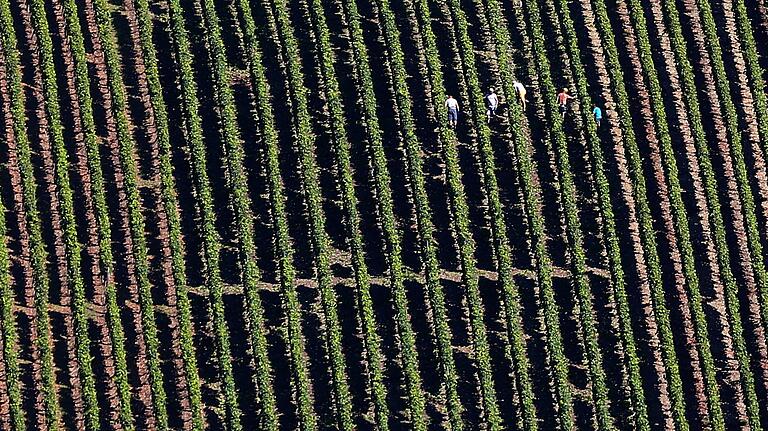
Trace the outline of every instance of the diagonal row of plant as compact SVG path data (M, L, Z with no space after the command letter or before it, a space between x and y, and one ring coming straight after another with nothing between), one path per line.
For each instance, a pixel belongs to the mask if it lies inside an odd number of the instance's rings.
M526 351L525 338L522 328L519 293L512 277L511 248L509 244L504 214L499 195L495 164L491 147L483 145L481 150L486 198L490 203L489 215L497 261L497 270L504 297L505 322L510 343L510 357L515 371L516 387L519 393L519 404L521 412L522 427L527 430L536 430L538 426L529 371L530 366ZM436 39L429 16L429 7L426 0L419 0L417 17L424 46L430 80L433 107L438 114L443 155L446 165L446 181L449 187L453 221L459 247L465 283L477 283L476 274L476 263L474 257L476 246L470 230L469 212L466 195L463 186L457 146L458 142L454 131L447 126L447 113L441 106L446 94L441 61L438 54ZM484 126L483 120L477 117L478 125ZM466 31L465 26L460 25L460 31ZM471 60L468 64L473 65L475 60Z
M293 248L288 229L288 219L286 214L284 188L280 174L279 145L267 82L250 7L247 0L239 0L238 5L243 16L246 43L248 47L248 64L258 111L262 134L266 145L267 171L270 187L270 198L276 233L276 246L279 256L278 260L280 275L280 283L283 289L284 305L288 323L287 336L292 364L292 370L296 388L297 403L302 430L307 431L316 429L317 425L312 403L311 385L305 359L305 350L301 324L301 309L294 284L295 272L293 265Z
M564 353L557 306L555 301L552 274L552 266L546 243L547 239L540 202L541 189L533 180L535 170L530 151L530 137L523 126L524 114L519 103L509 103L510 128L512 133L512 146L523 191L525 212L528 220L536 265L537 276L543 305L544 322L547 333L547 346L553 373L560 426L564 429L572 429L574 425L574 415L571 390L568 378L568 364ZM514 66L509 49L511 45L511 38L506 26L502 21L501 9L497 2L488 0L485 7L492 32L503 93L510 96L516 94L513 87L514 77ZM520 16L520 20L524 24L524 18Z
M733 340L743 390L746 398L745 402L751 428L757 430L761 429L758 404L754 381L742 325L742 319L739 309L739 289L731 268L731 262L713 164L702 121L702 116L697 94L694 72L689 58L677 8L667 2L663 2L672 47L683 84L683 95L703 180L718 259L718 265L726 293L725 297L731 336Z
M105 0L94 0L92 4L98 28L98 34L91 36L99 39L103 47L107 71L108 86L112 97L112 105L116 126L117 137L127 199L130 233L133 243L132 253L135 265L135 274L138 286L140 309L148 365L149 369L153 408L158 429L164 430L168 428L168 418L163 377L160 367L158 331L154 311L148 265L148 249L145 236L146 228L138 186L138 176L136 163L134 159L135 143L129 129L129 120L127 114L127 98L122 75L122 67L119 55L114 27L111 21L110 7Z
M760 239L760 229L756 215L756 203L750 187L749 175L744 156L744 145L739 126L739 118L730 90L730 82L725 69L722 50L718 37L716 26L710 5L697 1L699 12L702 18L706 44L714 71L717 94L724 112L724 118L730 142L731 153L734 163L736 178L740 197L744 207L748 246L755 275L760 294L760 307L764 327L768 329L768 273L765 266L763 246ZM754 47L754 39L749 31L749 23L745 21L744 8L737 3L736 11L739 15L737 26L742 42L747 50L745 57L751 82L753 86L754 105L757 116L759 133L764 149L768 149L765 141L768 137L768 113L766 103L766 96L760 84L764 82L759 64L756 60L756 51Z
M651 212L647 196L647 186L644 178L641 158L629 108L629 98L616 44L615 34L611 25L604 0L593 0L596 20L601 38L612 88L616 102L616 109L619 115L620 125L623 134L626 154L630 169L630 175L640 231L643 252L647 265L647 279L651 292L654 314L658 325L663 360L669 384L673 419L678 430L683 431L689 429L685 413L685 403L677 356L675 350L668 308L667 308L657 245Z
M202 430L204 423L202 415L202 398L193 338L193 331L190 302L188 295L187 278L184 261L184 247L181 237L180 217L178 211L178 199L175 186L167 109L163 96L158 66L158 61L153 39L153 28L152 17L147 0L135 0L134 5L137 13L141 46L157 134L157 143L159 147L159 159L161 190L163 206L168 221L173 275L178 303L180 343L192 418L192 425L195 430ZM211 268L209 272L217 273L213 278L220 282L218 271L218 257L207 261ZM204 227L210 215L202 209ZM199 195L203 200L205 191L201 191ZM204 242L210 238L204 234ZM214 250L219 245L215 243ZM205 250L210 250L206 245Z
M267 429L277 429L278 425L275 396L272 386L272 373L267 354L267 346L264 332L263 311L258 292L258 283L259 277L253 231L253 219L247 179L244 167L244 153L242 139L238 128L234 97L230 82L229 68L219 22L213 1L202 0L206 39L213 71L213 77L217 107L219 112L224 143L225 164L235 212L235 222L240 249L242 268L242 277L247 303L247 318L250 327L251 341L257 368L256 375L263 427ZM225 396L230 427L234 429L241 429L236 389L232 374L229 347L228 334L223 333L221 337L224 342L221 361L227 368L225 378ZM221 310L214 310L215 315L220 313L223 320L223 306ZM220 296L222 291L217 291L215 295Z
M484 195L488 202L499 276L504 294L504 299L507 329L511 342L516 382L520 395L520 404L525 428L536 428L536 417L525 349L519 306L519 295L512 276L511 248L508 240L503 208L501 203L490 129L483 117L484 109L484 99L480 85L473 44L468 33L468 24L464 13L461 9L458 1L450 1L449 6L457 35L459 49L472 112L479 139L479 155L484 183ZM559 338L559 329L551 328L557 332L552 335ZM479 19L483 20L482 12Z
M738 36L740 40L740 45L744 52L744 57L750 82L751 94L753 96L754 108L758 124L758 129L763 151L763 158L768 152L768 96L765 91L765 86L764 71L761 65L753 32L744 0L733 0L735 12ZM712 13L710 5L706 5L707 12L703 10L705 17L711 17ZM709 18L705 18L705 27L708 21L713 23ZM764 301L767 296L763 296Z
M706 320L702 307L702 302L689 228L689 222L682 196L682 192L679 180L679 173L672 144L659 78L653 62L648 34L641 4L636 0L630 0L629 6L637 37L640 59L643 66L643 74L648 85L658 138L669 191L675 229L677 238L680 244L680 250L687 287L699 355L702 364L711 425L715 429L723 429L724 423L714 361L710 347Z
M396 26L394 14L387 0L378 0L376 3L378 12L391 74L396 106L405 148L408 169L407 178L413 192L416 209L417 230L419 235L419 247L425 274L426 284L436 338L442 383L445 392L450 422L454 430L463 429L460 401L457 390L457 377L451 341L452 335L448 323L444 292L441 284L434 235L435 228L432 219L432 213L427 195L421 159L421 151L415 129L411 101L408 91L403 52L400 43L400 33ZM386 164L383 154L374 148L374 163L378 157L382 157L381 163ZM473 275L463 272L462 276L465 286Z
M40 361L41 385L39 389L43 395L46 422L49 430L55 431L60 428L60 407L56 389L56 378L53 363L52 343L48 310L49 301L48 296L50 286L47 271L47 254L43 240L40 213L37 207L37 189L31 158L30 142L27 135L25 106L22 85L20 54L17 47L18 41L14 31L9 0L0 0L0 27L5 65L7 72L13 130L17 146L17 154L22 181L23 204L26 211L26 220L30 236L31 250L30 259L33 273L34 299L36 316L35 325L38 334L34 344L38 351Z
M18 327L14 313L14 281L11 275L11 257L6 216L7 209L0 199L0 324L2 348L2 359L6 378L4 382L6 395L8 400L8 421L13 431L22 431L26 429L26 422L20 383L21 370L19 366L19 342ZM6 65L4 57L4 45L0 42L0 83L7 83L7 74ZM7 148L11 147L10 142L13 138L13 130L8 130L0 136L0 142ZM3 106L3 113L5 113L7 88L3 86L0 90ZM6 125L13 119L6 118Z
M14 313L14 291L10 272L11 264L8 242L8 230L6 222L6 207L0 200L0 321L3 365L5 373L4 385L8 400L8 421L13 431L22 431L26 429L25 413L23 409L21 388L20 383L21 373L18 356L19 341L17 325ZM8 137L12 132L8 131L0 136L0 142L8 148ZM4 46L0 43L0 59L4 62ZM5 66L0 66L0 77L6 77Z
M40 65L43 79L44 107L48 123L48 130L53 149L55 177L60 212L62 216L67 267L67 280L72 293L72 315L75 327L76 356L84 405L84 426L90 430L97 430L99 426L99 409L94 378L86 312L87 307L84 281L82 276L81 247L79 242L75 214L73 192L70 184L68 156L64 141L53 51L53 46L43 0L33 0L31 5L32 23L39 45Z
M361 20L355 0L344 0L350 34L356 81L361 100L363 119L367 132L367 145L373 169L372 174L376 192L379 218L384 237L391 284L402 353L403 368L407 374L411 416L411 424L414 429L424 429L426 422L423 416L425 401L418 369L419 360L415 345L415 335L409 318L407 296L404 284L405 275L402 258L401 237L396 225L390 175L383 145L383 136L377 112L377 105L368 53L363 37ZM436 318L435 325L441 378L446 394L449 419L453 430L462 430L461 406L457 390L457 379L451 345L451 333L447 322L442 287L439 283L434 245L431 240L433 228L427 217L426 224L417 222L417 228L421 237L420 246L427 274L430 303ZM421 216L430 217L430 209L421 199L417 204L422 211Z
M611 200L611 192L604 166L605 161L599 136L590 111L586 109L590 104L586 75L579 47L575 28L569 13L567 2L563 0L558 0L559 20L564 30L571 69L581 108L582 124L585 128L590 154L593 176L595 181L602 220L612 286L621 324L621 336L626 358L626 363L635 430L648 430L650 426L637 353L626 289L625 279L618 236L616 230L616 221ZM552 93L544 97L553 100ZM559 129L562 133L562 122Z
M525 340L520 312L520 302L519 293L512 277L512 251L509 243L503 208L500 199L493 153L485 134L487 128L479 116L475 121L481 126L481 155L486 198L490 205L489 215L496 254L497 271L504 294L505 320L508 336L510 340L511 360L515 369L516 387L519 393L519 404L521 412L522 428L535 431L538 427L531 380L529 374L530 366L526 351ZM441 65L438 57L434 32L422 22L424 36L427 46L427 60L432 77L433 101L436 111L441 113L441 136L444 143L444 157L446 161L448 182L452 191L453 204L455 208L457 230L466 247L472 247L463 253L473 256L474 248L468 224L468 209L461 179L455 135L452 130L446 127L446 111L440 108L440 102L446 93L442 78ZM420 0L421 17L427 16L428 11L426 1ZM461 31L466 31L465 25L460 25ZM468 60L469 65L474 65L474 60ZM481 110L473 109L477 114Z
M304 85L304 77L301 69L299 49L284 0L276 0L269 3L273 6L273 17L278 30L277 42L281 45L288 75L290 97L293 104L293 115L296 143L298 147L302 187L307 205L310 232L325 323L327 353L330 359L333 388L339 425L341 430L352 430L355 426L353 415L351 397L347 380L345 359L342 347L341 329L338 317L337 302L331 278L329 255L330 247L326 226L326 217L323 210L318 168L314 152L314 135L308 110L307 90Z
M608 392L598 337L590 286L586 274L586 257L584 251L583 233L581 227L575 185L569 158L568 145L563 127L563 118L559 111L556 99L556 90L552 80L542 25L542 16L537 1L524 2L528 12L528 20L531 33L532 49L543 97L551 128L551 137L554 141L559 171L563 210L565 216L566 230L570 245L571 263L573 267L573 283L576 288L579 307L579 315L583 333L592 389L592 394L599 429L610 430L615 428L609 409ZM579 57L572 57L570 62L579 61Z
M283 304L287 319L285 337L288 344L300 426L303 431L313 431L317 427L306 360L306 356L301 324L301 310L294 284L295 272L293 265L293 249L290 238L285 204L286 200L280 171L278 135L270 99L270 94L262 61L262 56L257 38L254 20L248 0L238 0L238 10L241 15L247 53L247 62L258 115L256 122L260 124L262 136L266 147L266 168L269 186L269 194L275 231L280 283L282 288Z
M366 360L369 367L377 430L382 431L388 430L389 411L386 400L387 390L384 384L384 371L380 337L376 330L376 322L370 292L370 281L365 256L363 239L360 230L360 217L351 165L350 147L345 124L345 120L338 80L334 66L335 59L330 42L330 33L325 16L325 12L321 0L311 0L310 14L314 28L314 38L319 44L317 55L320 63L324 90L330 115L336 161L340 176L340 186L349 232L349 239L358 292L358 298L367 354ZM397 326L403 348L404 370L409 403L412 430L426 430L425 416L425 405L417 363L414 359L416 354L415 339L407 314L407 305L403 298L394 298L396 313L404 318L397 321L405 325ZM401 279L400 284L401 292L404 296Z
M19 383L21 375L18 359L18 338L17 327L13 311L14 301L12 282L10 274L10 259L7 239L6 214L6 207L0 201L0 326L2 330L1 338L3 347L2 354L5 377L4 383L8 401L11 429L15 431L25 431L25 418L22 403L22 396Z
M112 236L103 175L100 158L99 143L93 111L93 101L90 88L91 84L88 74L88 66L82 30L78 15L77 5L74 0L63 0L63 6L72 57L74 64L76 91L80 108L80 119L82 128L99 240L99 257L101 269L105 273L104 284L107 319L111 341L112 354L114 358L115 368L114 378L118 392L120 425L128 431L134 428L131 407L131 390L128 377L124 330L117 301L117 292L113 277L114 269L114 260L112 252Z

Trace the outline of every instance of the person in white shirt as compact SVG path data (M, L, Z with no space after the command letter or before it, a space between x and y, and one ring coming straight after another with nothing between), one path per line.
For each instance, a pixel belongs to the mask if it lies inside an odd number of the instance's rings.
M492 116L496 117L496 112L498 108L499 104L499 98L495 93L492 87L489 89L489 93L486 97L486 102L488 106L487 112L486 113L489 124Z
M458 118L459 109L459 104L457 100L451 95L449 95L445 103L445 105L448 110L448 118L450 127L455 128L457 124Z
M518 81L514 81L513 86L522 105L524 112L526 109L527 105L526 90L522 83Z

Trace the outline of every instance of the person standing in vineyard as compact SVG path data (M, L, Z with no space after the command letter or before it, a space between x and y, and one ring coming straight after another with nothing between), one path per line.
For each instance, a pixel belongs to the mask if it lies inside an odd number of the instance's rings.
M445 103L445 105L448 110L448 119L450 127L455 128L457 124L459 111L459 104L457 100L451 95L449 95Z
M486 97L486 101L488 108L486 113L487 115L488 123L490 123L492 116L495 117L499 104L499 99L495 92L492 86L489 90L489 94Z
M597 128L599 128L601 124L602 116L602 112L601 108L596 105L598 104L593 103L592 105L593 109L592 110L595 121Z
M523 111L525 111L527 106L526 89L521 82L515 80L514 82L513 80L513 86L518 97L522 105Z
M560 93L558 93L557 97L557 101L559 105L559 110L564 120L567 108L567 104L570 99L573 99L573 96L570 95L567 88L563 88Z

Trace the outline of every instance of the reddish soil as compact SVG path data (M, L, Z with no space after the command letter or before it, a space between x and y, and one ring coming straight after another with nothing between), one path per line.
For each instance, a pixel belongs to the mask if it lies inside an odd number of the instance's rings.
M59 283L53 281L52 286L60 286L59 301L62 306L68 306L70 301L67 274L67 262L57 190L54 164L49 136L47 131L48 127L44 94L39 91L31 91L37 107L35 111L38 127L36 141L39 145L38 151L42 164L44 191L39 197L45 196L41 201L50 203L50 207L41 208L41 212L49 217L42 217L44 227L48 218L53 235L53 259L56 268L55 273ZM62 388L61 395L66 400L62 405L64 412L64 422L71 418L74 428L84 429L84 408L81 390L78 361L77 360L73 322L71 314L67 313L63 316L66 354L67 362L56 364L59 369L66 369L70 388ZM43 89L43 78L40 66L39 48L37 38L32 30L31 15L26 1L20 1L21 14L25 26L29 29L26 33L26 45L30 53L31 65L34 71L32 86L37 89ZM73 417L69 418L66 409L70 399L74 410ZM57 345L55 335L52 342Z
M73 133L75 138L73 164L76 168L84 209L87 241L84 245L85 255L91 258L83 261L90 262L90 281L93 291L92 301L99 312L91 314L91 318L98 328L99 338L98 346L99 356L95 358L102 368L104 375L99 375L97 366L97 377L106 388L102 395L108 401L101 406L115 406L119 401L114 378L115 374L111 335L105 312L106 303L105 294L105 284L114 282L111 273L103 274L101 269L98 227L94 206L91 179L80 114L80 101L77 95L75 81L75 68L66 31L66 23L62 3L57 0L52 4L65 68L69 104L73 121ZM123 430L119 418L119 409L109 407L105 412L112 427L117 431ZM105 275L110 278L105 280Z
M686 13L686 17L690 20L696 53L695 69L701 74L706 91L709 96L709 103L702 104L705 110L708 106L708 119L712 124L710 132L716 136L714 152L718 155L714 165L719 165L725 186L721 195L726 196L724 208L731 210L724 214L733 229L733 237L737 247L734 259L738 266L738 271L741 275L740 285L744 287L743 292L746 299L746 309L750 324L746 329L750 335L750 346L754 349L752 361L757 363L757 369L761 370L762 378L755 380L764 390L768 390L768 353L766 350L765 335L760 314L758 294L748 246L742 205L735 176L730 144L723 119L721 104L716 92L714 77L704 39L703 30L696 14Z
M149 211L148 224L154 224L159 234L155 239L159 241L161 247L154 266L161 268L163 282L166 289L165 299L169 311L167 315L169 321L168 325L171 329L170 337L173 355L171 360L174 366L176 390L176 398L180 405L183 426L188 429L191 425L191 415L187 385L181 351L176 292L176 284L173 272L169 232L168 219L162 199L162 194L160 182L159 165L160 150L158 144L157 127L149 92L143 55L141 48L138 21L134 7L133 2L126 2L125 13L130 29L131 40L133 47L133 73L138 79L138 88L145 115L142 130L150 147L150 165L152 174L151 183L151 191L155 196L156 207Z
M738 421L743 424L747 423L744 395L741 389L739 371L733 348L725 302L724 289L720 276L720 271L709 219L709 209L704 190L696 151L688 122L688 116L682 96L683 92L668 34L667 34L660 2L652 2L651 7L653 20L664 61L664 70L670 86L668 93L673 99L674 112L679 123L678 130L681 136L687 165L680 170L691 174L696 212L689 212L692 220L700 230L701 237L697 238L698 245L705 249L706 264L710 274L710 279L701 279L705 303L716 316L716 325L721 331L710 331L710 337L715 337L722 345L723 365L720 369L724 382L722 382L733 394L734 399L730 400L735 406ZM708 298L705 291L710 284L714 295Z
M124 179L120 161L119 146L112 104L112 97L109 88L107 70L92 4L89 0L85 5L86 26L92 48L91 57L95 71L94 81L97 83L98 95L94 95L104 110L107 135L105 141L108 145L110 166L114 175L111 179L105 171L105 182L112 182L117 191L119 230L114 239L122 244L127 252L122 256L125 274L125 280L116 280L117 284L126 283L127 292L130 299L123 306L130 311L132 330L135 335L135 351L128 350L129 371L135 372L138 383L135 399L140 407L134 407L134 413L139 415L147 428L154 428L154 417L151 401L151 393L141 318L141 314L138 303L138 290L134 274L134 260L131 252L133 248L128 217L127 198L124 187Z
M651 107L650 95L643 78L635 37L629 33L630 19L626 4L620 2L617 11L627 30L624 36L631 63L631 79L638 106L642 107L639 112L644 134L638 136L639 142L648 145L651 167L655 181L653 183L657 191L656 196L661 221L668 250L667 257L660 253L662 264L668 259L668 270L674 282L676 303L669 306L671 310L677 309L682 326L681 339L677 341L685 347L687 356L685 362L689 365L692 388L687 388L692 394L696 414L699 421L707 417L707 402L704 390L704 384L686 292L686 281L682 271L682 263L677 241L665 175L662 165L658 139L654 125L654 117ZM650 193L653 188L649 180L649 199L653 208L654 198ZM681 367L681 372L686 373L686 367Z
M21 174L19 168L12 118L10 112L10 96L8 86L7 72L2 61L0 64L0 93L3 103L2 108L5 120L6 140L8 147L8 168L13 198L13 205L9 206L15 217L16 228L19 232L18 243L19 254L15 262L21 269L23 280L16 280L23 288L23 298L20 302L21 306L29 307L27 332L22 331L19 335L19 343L28 346L29 369L22 369L23 374L29 373L35 388L41 388L41 370L38 351L34 342L37 338L37 327L33 324L35 317L33 276L30 258L30 236L27 228L26 213L23 197ZM30 404L35 410L34 419L27 417L28 423L35 423L36 428L42 431L48 429L44 412L42 390L26 390L25 404Z
M613 125L609 131L613 149L605 155L612 156L621 189L622 210L626 212L627 225L623 227L619 225L620 229L626 228L631 247L635 273L640 275L636 284L639 304L642 311L643 333L636 331L636 335L641 352L646 351L650 356L648 360L654 372L652 392L658 394L657 400L649 400L651 409L659 409L659 419L666 430L673 427L670 402L664 364L660 349L660 343L650 287L647 278L641 275L647 272L639 225L635 209L635 198L624 146L623 135L615 106L614 98L610 85L609 75L605 65L605 57L596 25L588 25L589 42L588 51L595 60L595 79L600 85L600 98L604 101L605 113L609 124ZM594 14L590 1L583 0L579 2L585 22L595 22ZM648 348L642 349L645 344Z
M719 2L721 8L713 7L713 13L724 29L723 33L725 41L720 42L723 48L725 64L728 72L737 112L743 124L744 150L750 170L750 180L753 185L755 204L758 209L758 223L763 226L768 220L768 173L760 137L757 114L754 105L754 98L750 86L743 52L738 37L737 25L735 21L733 7L730 2ZM768 234L765 229L760 229L764 245L768 240Z

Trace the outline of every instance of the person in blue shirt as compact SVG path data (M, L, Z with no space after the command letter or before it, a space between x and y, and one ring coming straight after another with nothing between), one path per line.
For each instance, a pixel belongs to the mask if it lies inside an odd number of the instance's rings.
M595 104L592 105L593 109L592 110L595 121L597 128L599 128L601 124L602 116L602 111L600 107L599 107Z

